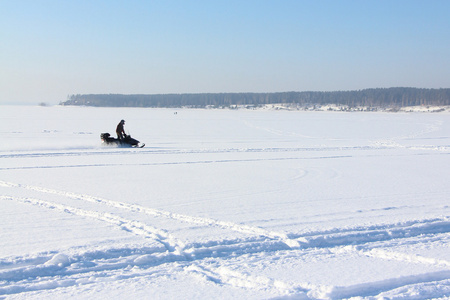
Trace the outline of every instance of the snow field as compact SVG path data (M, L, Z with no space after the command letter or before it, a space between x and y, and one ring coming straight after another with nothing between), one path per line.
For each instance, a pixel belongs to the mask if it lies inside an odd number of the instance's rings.
M0 149L0 201L2 205L0 263L0 297L11 299L113 298L174 299L237 299L342 299L354 297L360 299L421 299L450 297L450 220L449 197L450 119L448 114L413 114L190 110L170 110L61 107L2 107L0 112L3 122L0 132L4 137ZM132 135L148 145L142 149L101 147L100 132L113 132L119 119L125 119Z

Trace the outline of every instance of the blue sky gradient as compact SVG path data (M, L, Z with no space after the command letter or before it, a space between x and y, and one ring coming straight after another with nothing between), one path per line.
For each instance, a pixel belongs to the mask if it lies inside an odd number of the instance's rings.
M450 88L450 1L382 0L319 0L267 1L263 0L181 1L114 1L79 0L75 1L45 0L0 0L0 103L32 103L45 102L55 104L66 99L68 94L105 93L135 94L233 92L327 91L401 86L431 88Z

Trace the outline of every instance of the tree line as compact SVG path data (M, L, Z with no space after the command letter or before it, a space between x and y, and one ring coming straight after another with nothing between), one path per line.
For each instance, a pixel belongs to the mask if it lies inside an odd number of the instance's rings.
M379 88L350 91L315 92L288 92L266 93L210 93L188 94L132 94L128 95L120 94L85 94L69 95L66 101L59 103L63 105L95 106L102 107L199 107L229 107L238 105L251 106L260 106L277 103L288 104L296 104L301 106L334 104L352 107L360 106L386 108L425 105L439 106L450 105L450 89L432 89L398 87L394 88Z

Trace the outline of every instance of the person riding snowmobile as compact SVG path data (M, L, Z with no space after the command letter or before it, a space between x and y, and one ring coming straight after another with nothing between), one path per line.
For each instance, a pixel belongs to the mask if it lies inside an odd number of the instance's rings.
M125 122L124 120L121 120L119 124L117 125L116 129L116 133L119 140L122 140L126 138L126 134L124 130L124 126Z

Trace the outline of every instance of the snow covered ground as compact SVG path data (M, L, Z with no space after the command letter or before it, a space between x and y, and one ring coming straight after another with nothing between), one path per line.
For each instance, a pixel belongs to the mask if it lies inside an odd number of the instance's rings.
M73 107L36 107L2 106L0 110L0 242L0 299L346 299L450 299L450 113L367 113L227 110L191 110ZM141 149L103 147L100 143L100 132L113 133L120 119L126 119L126 130L147 146Z

